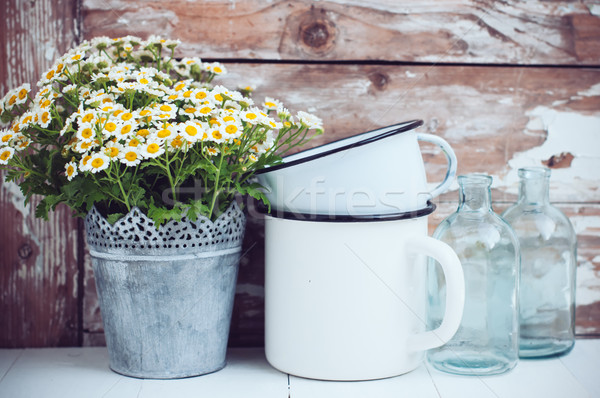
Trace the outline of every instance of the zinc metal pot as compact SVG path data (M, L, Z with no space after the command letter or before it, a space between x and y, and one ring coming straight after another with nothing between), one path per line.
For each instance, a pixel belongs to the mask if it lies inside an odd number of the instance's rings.
M268 362L280 371L302 377L329 380L369 380L401 375L414 369L422 363L426 350L440 346L451 339L460 325L464 303L464 278L460 261L452 249L444 243L427 236L427 216L435 207L431 204L426 208L410 213L372 217L319 217L287 213L277 217L265 216L265 351ZM445 315L438 329L426 331L427 275L426 255L436 259L441 265L447 282Z
M227 344L240 254L246 217L235 203L214 223L205 218L192 222L170 222L157 230L153 222L135 208L112 226L94 209L86 216L86 232L99 299L111 370L124 375L141 378L169 379L195 376L217 371L225 366Z
M257 181L266 188L266 195L274 210L298 213L348 215L397 214L424 208L429 200L447 190L455 178L457 165L456 157L450 145L440 137L429 134L418 133L414 130L424 123L420 120L413 120L364 133L330 143L285 157L282 163L256 172ZM419 142L428 142L440 146L447 159L447 170L444 180L431 190L428 185Z

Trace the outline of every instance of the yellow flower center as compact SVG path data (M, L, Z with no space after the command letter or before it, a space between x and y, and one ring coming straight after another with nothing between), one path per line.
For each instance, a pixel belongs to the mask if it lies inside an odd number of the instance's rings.
M50 72L49 70L46 76L46 80L47 78L48 80L52 78L54 76L55 72L54 70L50 70Z
M248 113L246 114L246 118L247 118L251 120L253 120L257 118L257 115L254 113Z
M65 65L61 63L59 64L58 64L56 68L56 72L59 73L61 72L64 66Z
M212 109L210 107L206 106L200 109L200 113L205 114L205 115L211 112Z
M69 177L72 176L75 170L73 166L71 165L70 164L67 168L67 174Z
M52 102L48 99L46 99L41 102L41 107L44 108L48 107L51 103Z
M186 107L185 112L190 114L196 112L196 109L194 108L187 108Z
M87 123L92 121L94 116L92 113L88 113L82 117L82 122Z
M183 97L186 98L190 98L192 93L192 91L191 90L187 90L189 91L185 91L183 94Z
M272 102L265 102L265 104L264 105L269 108L275 108L276 106L276 104Z
M187 127L186 125L185 131L188 135L193 136L195 136L198 132L197 128L193 126L188 125Z
M145 137L149 135L150 131L147 129L141 129L137 131L137 135L143 137Z
M235 118L233 116L229 115L228 115L223 118L224 122L235 121Z
M233 125L227 125L225 129L228 134L234 134L236 133L238 129L237 126Z
M49 112L44 112L41 117L42 124L43 122L44 124L48 122L49 120L50 115Z
M126 153L125 158L126 159L131 162L136 160L138 157L137 153L133 151L131 151Z
M10 158L11 154L11 152L7 150L5 150L0 154L0 158L2 161L6 161Z
M132 129L132 126L130 125L124 125L121 129L121 134L125 135L130 133Z
M142 84L148 84L149 82L146 78L142 78L138 81Z
M217 130L214 130L212 133L213 138L217 140L220 140L222 138L222 134Z
M223 96L221 94L217 94L214 96L215 100L216 100L220 102L224 101L223 100Z
M183 141L178 137L171 142L171 146L174 148L178 148L182 146L183 145Z
M79 54L74 55L76 56L71 57L71 59L76 61L81 59L81 55Z
M26 98L27 94L28 93L26 89L21 89L19 92L19 99L22 100Z
M105 126L105 129L110 132L114 132L116 130L117 126L114 122L107 122Z
M167 129L163 129L163 130L158 131L157 136L160 138L166 138L172 135L171 131Z
M132 147L136 147L140 144L139 140L138 140L135 138L134 138L129 141L128 146Z
M91 166L97 169L103 166L105 162L104 161L102 158L95 158L92 162Z
M159 145L155 143L150 143L152 144L148 145L147 150L150 153L156 153L160 150L160 146Z
M82 160L83 165L86 165L89 160L91 159L91 155L86 155L88 156L85 156Z
M176 85L174 89L176 90L174 91L179 91L183 89L184 87L185 89L185 83L181 83L177 85Z
M126 121L130 120L133 116L133 114L129 112L125 112L127 113L123 113L123 115L121 115L121 119L124 121Z
M213 71L216 73L221 73L222 71L222 69L220 67L216 66L214 68L213 66Z
M151 114L151 111L147 109L145 109L139 112L140 116L147 116Z
M5 143L9 141L13 136L12 134L8 134L2 137L2 142L6 142Z
M206 98L207 94L205 92L201 91L197 93L196 93L195 97L197 97L195 98L201 100L205 98Z
M93 132L91 128L85 128L82 132L81 134L83 138L88 139L92 137L93 136Z
M162 105L161 105L159 109L164 112L169 112L173 109L172 108L170 105L164 104Z

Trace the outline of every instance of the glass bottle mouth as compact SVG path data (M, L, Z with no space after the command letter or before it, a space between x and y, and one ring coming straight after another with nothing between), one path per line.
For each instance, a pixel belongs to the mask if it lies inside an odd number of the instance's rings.
M519 178L526 179L545 178L549 178L551 173L550 169L544 167L538 166L540 167L526 167L518 169L518 174Z
M492 177L486 174L478 173L470 173L472 174L460 175L457 177L458 183L462 186L467 184L472 185L479 185L490 186L492 183Z

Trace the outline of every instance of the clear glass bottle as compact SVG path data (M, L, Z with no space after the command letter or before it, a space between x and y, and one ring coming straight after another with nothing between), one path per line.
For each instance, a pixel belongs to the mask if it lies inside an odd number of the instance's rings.
M520 257L518 239L509 225L491 209L491 189L492 177L482 174L459 175L459 205L457 211L440 223L433 236L451 246L460 258L465 277L465 304L462 322L455 336L443 346L428 352L428 360L435 368L450 373L468 375L489 375L503 373L513 368L518 363L518 297ZM435 261L431 260L429 270L434 274L429 277L430 284L429 323L431 328L439 326L444 309L445 283Z
M520 343L519 356L524 357L542 357L567 352L574 346L576 262L576 235L568 218L549 202L549 188L550 170L542 167L520 168L518 172L520 180L518 202L504 212L503 216L512 226L520 241L521 255L520 328Z

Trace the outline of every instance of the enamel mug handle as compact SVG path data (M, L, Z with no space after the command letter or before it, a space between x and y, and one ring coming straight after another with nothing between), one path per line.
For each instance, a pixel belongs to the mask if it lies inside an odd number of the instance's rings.
M413 351L425 351L443 345L451 339L459 328L462 318L464 308L465 294L465 283L463 270L459 259L455 252L445 243L433 238L426 236L408 238L405 242L406 250L410 253L427 255L438 261L444 274L446 282L446 307L444 316L441 325L436 329L419 333L409 336L407 343L408 348Z
M451 146L443 139L434 135L422 133L417 133L417 141L423 141L432 143L437 145L441 148L447 159L447 172L444 179L434 190L430 192L431 198L436 197L447 190L456 177L457 167L457 158Z

